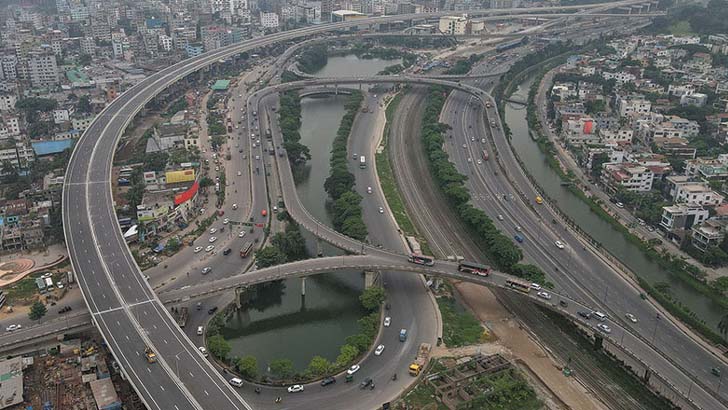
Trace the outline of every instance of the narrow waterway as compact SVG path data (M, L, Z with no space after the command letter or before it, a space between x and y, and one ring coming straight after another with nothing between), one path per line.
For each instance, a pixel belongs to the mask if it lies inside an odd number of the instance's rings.
M624 239L623 235L609 224L591 211L588 205L570 192L567 187L561 185L562 179L549 167L544 155L536 144L529 136L525 110L506 105L505 113L506 121L512 132L512 144L518 155L525 164L528 171L549 196L554 199L561 210L566 213L580 226L588 232L623 263L651 284L662 282L668 283L674 297L694 312L712 328L717 331L717 325L724 311L719 305L676 278L646 257L639 248ZM516 91L517 95L527 98L530 86L533 81L532 77L522 83Z
M363 280L360 274L337 273L320 275L306 279L306 296L301 296L301 279L293 279L256 287L250 296L247 307L234 315L227 323L222 332L231 345L231 356L251 355L257 358L260 374L265 374L269 363L278 359L290 359L297 371L305 370L313 356L319 355L334 362L347 336L358 333L358 319L365 314L358 299L363 287ZM297 192L307 210L316 218L331 227L331 219L326 208L327 194L324 189L324 182L329 174L330 150L344 112L345 95L333 97L305 98L301 101L302 114L301 142L310 148L311 157L305 177L297 186ZM398 64L400 60L360 59L355 56L337 56L328 59L328 64L316 74L320 76L333 77L374 75L389 65ZM318 248L325 256L338 255L341 251L324 243L318 245L312 234L304 232L311 255L315 254Z

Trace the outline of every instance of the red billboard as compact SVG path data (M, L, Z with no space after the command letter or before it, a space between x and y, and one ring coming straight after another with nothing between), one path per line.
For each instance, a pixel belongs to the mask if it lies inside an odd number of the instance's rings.
M175 196L174 201L175 206L179 205L193 198L196 194L198 190L199 186L198 181L195 181L191 187L187 190L182 193Z

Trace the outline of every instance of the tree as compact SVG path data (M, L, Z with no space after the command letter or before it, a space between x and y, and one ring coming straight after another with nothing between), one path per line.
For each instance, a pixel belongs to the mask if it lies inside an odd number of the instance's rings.
M256 264L259 268L263 268L278 265L286 262L286 257L277 247L273 246L267 246L255 252Z
M247 355L238 359L236 363L237 370L239 371L242 376L248 379L253 379L257 377L258 371L257 359L253 356Z
M82 113L91 113L92 110L89 97L86 95L82 95L79 99L76 105L76 110Z
M343 367L349 364L359 353L358 349L354 346L346 344L341 347L339 355L336 360L336 365L339 367Z
M285 379L290 377L294 374L294 370L292 361L288 359L278 359L271 361L269 366L271 373L275 376L280 379Z
M331 368L331 363L327 359L320 356L314 356L309 363L307 371L314 376L322 376L328 373Z
M374 311L378 309L381 305L381 304L385 299L385 292L383 288L379 287L371 287L364 290L359 299L362 304L364 308L370 311Z
M91 56L87 54L83 54L79 56L79 60L78 61L80 66L87 66L91 64L92 62L92 56Z
M231 349L229 344L222 335L217 334L213 336L208 339L208 349L212 355L220 359L226 359Z
M45 305L39 301L35 301L32 305L28 314L28 317L32 320L39 320L47 314L47 309Z

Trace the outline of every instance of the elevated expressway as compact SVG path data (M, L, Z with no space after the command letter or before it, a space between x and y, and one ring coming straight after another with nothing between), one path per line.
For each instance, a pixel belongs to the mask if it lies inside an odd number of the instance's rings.
M705 372L712 367L723 367L722 362L667 318L660 323L660 334L670 337L649 341L654 329L648 318L655 315L654 307L649 304L630 305L627 311L646 319L635 325L624 326L625 322L621 319L624 307L619 302L603 307L603 302L593 297L589 285L575 286L573 278L562 281L570 297L556 295L553 300L559 299L569 300L569 306L589 306L593 309L600 308L606 312L613 312L613 327L621 329L605 336L616 345L639 357L640 362L670 382L700 409L726 408L724 397L714 395L715 378ZM444 262L437 262L434 269L421 267L404 262L404 256L366 245L338 233L315 220L299 202L287 158L281 158L277 161L285 203L290 214L302 227L335 246L353 253L364 254L370 259L327 258L301 262L298 266L288 265L259 273L254 272L197 287L193 287L161 297L166 301L195 296L200 296L240 285L261 281L314 274L330 270L353 269L382 269L407 272L416 271L494 286L502 286L505 280L494 282L457 273L455 267ZM269 95L291 89L339 84L344 85L374 83L399 83L441 85L466 93L481 102L492 101L490 96L481 89L462 83L418 77L382 76L370 78L325 78L287 83L266 88L250 95L248 107L257 107L260 100ZM613 290L624 296L636 294L636 290L627 284L590 252L584 251L582 256L568 256L568 263L558 277L569 276L577 263L584 263L581 259L589 256L590 264L600 267L598 282L612 281ZM541 225L535 215L505 202L506 209L497 211L510 216L517 208L519 215L518 223L532 234L528 246L538 242L537 237L552 238L553 232L539 232ZM549 266L553 258L563 258L563 252L550 245L554 240L545 239L536 254L547 255L546 259L536 258L539 264ZM562 309L579 322L576 310ZM494 138L504 138L497 128L492 130ZM467 136L469 128L467 124L458 131ZM508 188L500 181L499 192L508 192ZM453 160L466 164L465 159L454 155ZM479 201L478 205L487 209L493 206ZM580 241L568 239L567 244L576 245ZM574 303L570 299L578 297L581 303ZM514 161L506 167L518 167ZM476 158L477 151L468 155ZM508 173L513 175L516 171L511 169ZM256 275L246 280L246 275ZM538 193L532 191L531 198ZM463 113L468 107L461 107ZM499 122L499 116L492 116ZM278 147L282 141L275 141ZM589 272L594 268L585 267ZM474 181L482 181L481 176ZM483 189L478 186L476 192Z
M118 229L110 185L111 170L115 148L124 130L135 115L163 89L190 74L226 58L258 48L329 31L362 27L395 21L444 16L450 12L399 15L328 24L279 33L229 46L178 63L148 77L118 97L99 114L77 143L71 157L64 184L62 202L64 231L71 261L85 301L96 325L143 402L149 409L251 409L250 405L223 379L177 326L142 275ZM471 15L514 14L523 17L533 13L564 10L580 10L603 5L520 9L470 11ZM144 347L150 347L157 353L158 363L148 364L144 357ZM613 6L641 3L637 1L609 3Z

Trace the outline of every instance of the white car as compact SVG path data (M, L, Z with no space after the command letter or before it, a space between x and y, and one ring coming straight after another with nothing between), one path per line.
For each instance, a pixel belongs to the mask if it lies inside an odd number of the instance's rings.
M230 223L228 222L230 222L228 218L226 218L223 220L223 224L226 225Z
M206 252L210 252L214 249L214 245L208 245L205 249Z
M368 187L367 188L367 192L368 194L372 194L372 187L370 186Z
M209 243L214 243L217 239L217 237L213 236L209 238Z
M241 170L240 172L239 170L237 173L237 176L241 176L242 174Z
M238 208L238 207L237 203L233 203L235 204L232 204L232 208L233 210L237 210Z
M625 316L625 317L633 323L637 323L638 321L638 319L634 315L630 313L626 313Z
M360 370L360 366L355 364L356 365L351 366L347 371L347 374L352 375L359 371Z
M531 283L530 287L535 290L540 291L542 288L540 284L536 283Z
M260 156L258 155L256 155L255 158L256 160L260 160Z
M205 347L201 346L197 348L204 357L208 357L209 355Z
M597 324L597 329L607 334L611 333L611 329L608 325L604 324Z
M289 386L287 390L288 390L289 393L293 393L302 392L304 391L304 386L302 385L292 385L294 386Z
M554 241L556 242L554 243L556 247L560 249L564 249L565 247L564 243L560 242L562 241L556 240L558 241Z
M385 347L383 344L380 344L375 350L374 354L377 356L381 355Z
M537 296L541 298L546 300L550 300L551 299L551 295L547 292L543 291L541 291L537 293Z
M385 213L384 212L384 208L380 206L378 209L378 212L381 214Z
M210 235L212 235L216 233L217 231L217 229L215 228L211 228L209 231Z
M498 220L503 221L504 219L503 215L499 214L497 217Z
M481 165L482 164L482 160L478 159L477 162L478 165Z
M467 162L470 163L472 162L472 158L467 158Z
M239 238L243 238L245 235L245 231L240 231L238 235Z
M391 323L391 317L385 317L385 318L383 323L385 327L389 327Z
M464 144L461 146L465 149L468 147L466 146L468 145Z
M203 250L203 247L199 246L198 246L194 248L194 253L198 253Z
M485 144L486 142L487 141L483 138L482 140L481 138L481 143Z
M18 324L14 324L9 326L6 328L6 331L10 332L21 329L22 327L22 325Z

